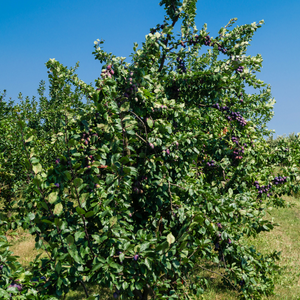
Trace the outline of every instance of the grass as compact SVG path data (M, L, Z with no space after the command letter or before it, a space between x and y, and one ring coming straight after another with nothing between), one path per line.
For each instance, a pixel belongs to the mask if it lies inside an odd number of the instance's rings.
M252 238L246 239L245 242L256 247L262 254L265 254L275 250L281 251L281 259L279 263L281 270L279 275L276 279L275 293L277 294L263 299L276 300L300 300L300 241L299 237L300 229L300 200L293 197L284 196L283 198L293 206L292 208L286 208L272 209L266 218L280 224L280 226L276 227L270 232L261 232L256 239ZM234 300L238 299L236 295L235 291L225 290L220 284L221 280L218 276L210 281L211 285L207 291L203 295L202 299L213 300Z
M260 233L256 239L252 238L246 239L245 242L254 246L263 254L276 250L281 251L281 259L279 263L281 270L280 274L276 279L275 295L263 299L276 300L300 300L300 241L299 237L300 229L300 203L297 198L284 196L284 199L292 205L292 208L284 208L269 210L266 218L280 224L280 225L270 232L266 232ZM35 256L43 251L41 250L35 250L35 238L21 228L6 233L6 235L12 245L10 249L15 255L19 256L19 261L25 268L29 268L29 262L34 260ZM203 271L199 271L194 277L195 281L197 275L202 277L205 276L209 283L209 287L199 299L212 300L231 300L238 299L236 291L224 288L221 282L221 277L216 274L210 273ZM102 300L112 299L112 291L93 285L86 285L90 296L95 293L100 293ZM65 299L70 300L72 299L77 300L86 299L83 287L79 286L77 290L69 292ZM47 255L43 252L42 257Z

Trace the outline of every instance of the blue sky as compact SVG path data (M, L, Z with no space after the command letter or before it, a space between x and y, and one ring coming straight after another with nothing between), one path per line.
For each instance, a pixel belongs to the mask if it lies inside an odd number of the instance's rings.
M50 58L54 58L67 67L74 67L78 60L80 65L76 72L81 80L94 85L94 80L99 77L101 70L101 64L93 58L92 53L94 49L94 42L97 38L106 40L103 49L118 56L127 57L126 61L130 62L130 55L133 51L133 45L136 41L140 46L151 28L163 22L165 13L163 7L159 6L159 0L118 0L112 1L97 0L64 0L58 1L17 0L13 1L0 1L0 36L1 40L0 55L0 92L7 90L6 102L11 97L18 104L18 95L21 91L24 97L38 96L37 90L40 80L44 80L48 88L47 68L45 64ZM300 45L300 0L294 0L259 0L228 0L224 1L216 0L198 1L196 23L198 29L202 28L203 24L207 23L211 36L216 37L219 29L227 24L231 18L238 18L237 25L249 24L263 19L266 23L256 32L246 55L255 55L260 52L264 60L262 71L258 74L258 78L270 84L272 89L272 95L277 101L274 107L275 115L268 125L268 129L274 129L277 135L300 132L300 77L299 73L300 65L299 53Z

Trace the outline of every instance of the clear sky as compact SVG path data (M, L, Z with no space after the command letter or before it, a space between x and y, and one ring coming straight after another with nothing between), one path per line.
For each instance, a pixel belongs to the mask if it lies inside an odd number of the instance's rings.
M38 96L37 90L40 80L44 80L48 89L48 81L46 63L50 58L54 58L67 67L74 67L78 60L80 64L76 72L81 80L94 85L94 80L99 77L101 70L101 64L93 58L94 42L97 38L106 40L103 46L105 51L111 52L117 56L127 57L126 61L130 62L130 55L133 51L133 45L136 41L140 46L149 32L150 28L163 23L165 12L163 7L159 6L159 0L105 0L66 0L56 1L20 0L8 1L0 0L0 93L7 90L6 102L11 97L18 104L18 95L21 91L24 97ZM299 73L300 65L299 53L300 45L300 0L225 0L198 1L196 23L198 29L202 28L203 24L207 23L211 36L216 37L220 28L226 25L231 18L238 18L237 25L249 24L263 19L265 23L255 34L246 55L255 55L260 52L264 60L262 71L258 74L258 78L271 85L272 95L277 101L274 107L275 116L268 125L268 129L274 129L278 135L300 132L300 77Z

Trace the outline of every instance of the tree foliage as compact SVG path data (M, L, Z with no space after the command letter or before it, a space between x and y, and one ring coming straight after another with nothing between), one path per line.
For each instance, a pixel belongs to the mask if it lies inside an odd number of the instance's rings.
M14 191L22 185L22 197L13 200L19 211L13 222L2 213L1 220L2 227L8 229L13 224L18 224L35 236L36 248L44 248L48 256L32 263L32 273L26 273L19 265L14 273L6 261L1 261L3 267L0 282L3 297L7 296L10 277L19 278L24 282L20 295L29 295L19 299L59 299L67 292L87 283L94 283L114 290L114 297L144 299L186 299L203 294L207 280L200 277L188 287L187 283L197 269L212 271L219 267L218 273L227 287L238 291L242 298L250 299L272 294L279 255L277 251L263 255L245 243L245 238L273 229L274 224L264 219L267 207L286 206L281 196L297 189L297 147L295 142L293 156L288 152L279 157L263 138L270 133L265 125L273 117L273 103L270 86L255 77L262 65L262 56L246 56L246 50L256 30L261 27L263 21L229 29L237 19L233 19L214 37L210 36L206 24L198 31L195 25L196 1L165 0L160 2L167 14L163 24L151 29L140 49L135 43L131 64L101 48L104 41L95 41L94 58L103 64L101 75L95 82L95 87L80 80L74 70L70 70L54 59L47 61L50 83L50 101L43 96L44 83L39 84L40 106L27 102L14 106L1 106L1 131L5 138L0 144L2 173L10 171L14 177ZM46 279L40 282L35 295L30 286L29 276ZM182 19L180 37L174 33L174 25ZM258 94L247 94L245 90L248 85L258 90ZM281 174L274 174L275 164L282 166ZM91 100L87 105L81 102L82 95ZM199 55L199 50L204 47L209 48L205 54ZM4 196L6 211L12 208ZM88 299L100 299L98 295L91 296L86 292ZM8 178L1 175L2 183Z

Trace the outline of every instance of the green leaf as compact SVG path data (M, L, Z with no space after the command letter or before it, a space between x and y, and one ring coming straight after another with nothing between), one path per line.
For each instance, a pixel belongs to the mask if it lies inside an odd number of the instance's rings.
M98 161L96 161L91 165L97 167L101 165L102 164Z
M34 213L30 213L26 216L28 216L29 220L34 220L35 216L35 214Z
M94 215L94 211L90 211L86 213L85 216L87 218L88 218Z
M167 130L169 134L172 134L172 128L170 126L166 126L166 130Z
M114 179L114 175L112 174L107 174L106 179L106 184L111 184L112 183Z
M110 265L110 267L115 268L118 273L121 272L122 272L123 268L123 266L118 264L119 263L112 262L108 265Z
M117 222L117 216L112 216L114 217L110 218L110 222L109 220L110 223L110 226L113 227Z
M55 269L58 274L60 274L60 272L62 268L61 266L61 262L59 260L56 265Z
M124 289L125 291L128 287L129 285L125 280L122 284L123 291Z
M153 123L152 119L148 118L147 119L147 123L150 128L154 127L153 126Z
M90 194L88 193L84 193L80 195L80 202L81 204L87 200Z
M140 252L142 252L146 250L150 245L150 242L147 242L143 243L140 247Z
M126 102L122 104L120 108L120 111L129 111L130 107L130 102Z
M120 158L119 162L123 164L125 164L129 162L129 158L127 156L123 156L125 157Z
M70 147L75 145L76 141L77 140L71 139L68 141L68 146L70 146Z
M169 244L170 245L175 242L175 237L171 234L173 233L169 233L167 237L167 240Z
M75 241L77 242L79 239L84 237L85 235L85 233L84 232L76 231L75 236Z
M42 171L42 165L38 163L39 164L33 165L32 169L35 174L37 174Z
M169 247L169 245L168 241L166 241L162 243L158 245L157 246L155 250L157 251L157 252L161 250L164 250Z
M27 143L33 140L34 136L33 135L31 136L24 141Z
M42 182L42 180L36 177L33 179L33 183L38 187L40 187L40 186Z
M73 236L69 235L68 236L66 240L69 246L69 247L74 244L74 240Z
M122 252L119 256L120 261L122 262L125 258L125 254Z
M41 222L51 224L53 223L51 221L46 219L42 219Z
M78 187L82 185L83 181L84 180L80 178L76 178L75 180L74 178L74 183L75 187Z
M146 257L145 260L145 264L150 271L152 269L151 266L149 258Z
M92 268L91 272L94 272L101 268L104 264L103 263L99 263L97 264Z
M137 290L141 290L143 287L143 283L141 282L135 282L135 286Z
M72 179L71 173L68 171L64 171L65 176L70 180Z
M56 201L57 201L58 196L58 192L56 191L57 192L53 192L49 194L48 199L51 204L52 204Z
M40 162L39 161L36 157L32 157L31 160L32 164L36 164Z
M62 220L58 219L59 218L55 218L54 221L55 225L59 227L62 225Z
M106 79L105 84L109 86L113 86L117 84L115 81L116 80L111 79L107 78L109 79Z
M85 210L81 208L78 206L77 205L76 210L79 215L84 215L85 214Z
M63 210L63 205L61 203L57 203L59 204L56 204L54 208L53 213L57 215L60 215Z

